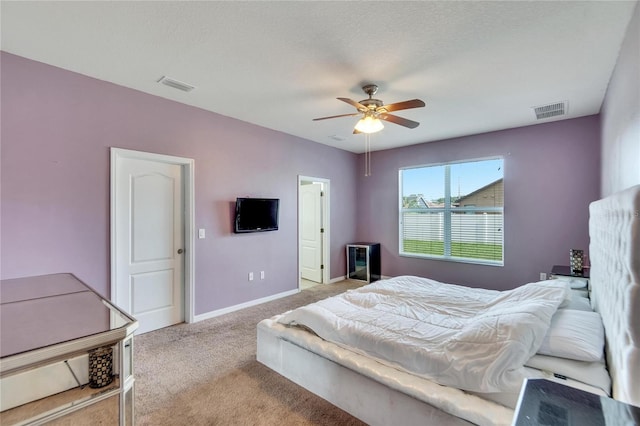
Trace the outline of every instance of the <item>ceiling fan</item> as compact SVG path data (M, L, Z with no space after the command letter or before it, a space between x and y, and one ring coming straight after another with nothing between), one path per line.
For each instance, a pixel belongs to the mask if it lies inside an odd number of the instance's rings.
M371 98L378 91L378 86L374 84L369 84L362 87L362 89L370 98L357 102L347 98L336 98L355 107L358 111L357 113L345 114L312 119L314 121L351 116L363 116L356 125L353 133L373 133L381 130L384 126L380 120L382 120L413 129L420 125L418 122L406 119L389 113L395 111L423 107L426 105L422 100L416 99L386 105L380 100Z

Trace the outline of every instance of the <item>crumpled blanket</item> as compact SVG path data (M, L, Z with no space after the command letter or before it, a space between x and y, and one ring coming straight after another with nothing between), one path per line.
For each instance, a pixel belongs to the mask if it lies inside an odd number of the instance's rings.
M377 282L285 313L278 321L283 324L308 328L322 338L355 352L369 356L387 365L427 378L443 385L476 392L517 392L525 376L524 363L537 352L549 327L551 318L561 304L570 298L570 289L566 284L555 280L530 283L509 291L498 291L465 287L412 276L403 276Z

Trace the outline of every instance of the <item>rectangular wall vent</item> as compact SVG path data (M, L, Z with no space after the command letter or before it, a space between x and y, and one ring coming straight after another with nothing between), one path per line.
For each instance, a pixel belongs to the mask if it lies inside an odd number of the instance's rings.
M171 78L166 76L162 76L157 82L176 89L188 92L192 91L196 87L191 85Z
M539 120L557 116L566 115L568 112L568 101L563 101L550 104L533 107L531 108L534 110L537 120Z

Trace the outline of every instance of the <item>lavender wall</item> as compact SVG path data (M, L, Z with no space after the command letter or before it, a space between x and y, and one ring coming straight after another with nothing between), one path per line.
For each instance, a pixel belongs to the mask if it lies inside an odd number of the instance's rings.
M631 186L640 184L640 5L636 5L635 11L630 23L611 79L608 88L601 112L602 122L602 196L606 196Z
M345 275L344 245L355 239L355 217L350 206L356 195L356 155L281 133L32 61L3 52L1 56L1 121L1 278L10 278L59 272L73 272L105 296L109 294L109 152L111 146L191 158L195 159L196 228L205 228L208 236L205 240L196 239L195 313L200 314L297 288L297 174L331 179L331 278ZM231 232L233 202L237 196L275 196L281 199L280 231L260 234L236 235ZM266 270L266 280L249 285L246 273Z
M410 274L428 277L441 281L495 289L506 289L539 279L539 272L548 272L554 264L568 264L569 248L588 249L588 203L599 198L600 171L599 116L581 118L501 131L377 152L372 155L373 176L365 177L359 172L358 193L358 235L360 239L380 242L382 249L382 274L388 276ZM402 257L398 256L398 170L402 167L482 158L491 156L504 156L505 210L505 258L503 267L477 265ZM362 157L358 164L362 170L363 161Z

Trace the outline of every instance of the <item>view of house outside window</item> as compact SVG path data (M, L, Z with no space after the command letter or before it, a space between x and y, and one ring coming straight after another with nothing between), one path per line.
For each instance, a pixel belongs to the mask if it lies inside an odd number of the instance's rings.
M399 239L400 255L495 265L503 265L504 219L504 208L503 158L493 158L480 160L406 168L399 170L400 196L400 210Z

